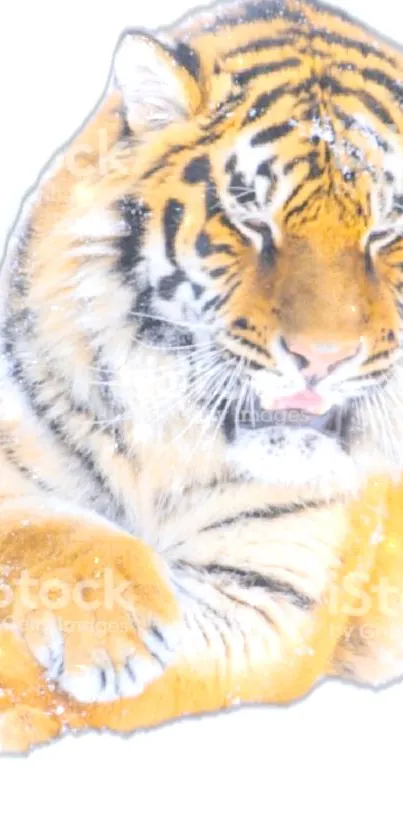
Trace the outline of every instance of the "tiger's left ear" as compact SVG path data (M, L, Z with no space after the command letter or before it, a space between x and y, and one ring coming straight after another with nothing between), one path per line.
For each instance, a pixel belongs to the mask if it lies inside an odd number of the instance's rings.
M146 125L151 128L157 128L179 120L183 120L197 111L201 101L201 89L199 85L199 64L195 52L187 45L183 43L168 47L147 34L140 32L132 32L124 36L117 48L114 61L114 73L115 81L122 94L126 109L126 114L129 125L134 129Z

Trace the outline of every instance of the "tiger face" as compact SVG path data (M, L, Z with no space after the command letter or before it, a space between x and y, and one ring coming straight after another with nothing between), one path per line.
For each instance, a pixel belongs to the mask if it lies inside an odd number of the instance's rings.
M84 449L102 447L106 473L116 448L126 462L164 461L156 443L160 437L169 442L172 470L185 487L194 475L186 473L182 443L185 439L203 480L244 479L290 492L309 487L309 497L354 489L372 472L400 473L402 467L403 387L400 356L403 291L403 53L339 12L306 0L258 1L212 8L154 36L134 31L123 38L115 55L113 85L101 107L43 187L31 217L26 259L12 296L6 334L18 381L23 372L38 416L47 415L52 432Z
M228 445L229 459L255 478L288 483L322 479L324 472L352 476L357 464L375 460L378 468L399 468L402 458L399 429L401 420L400 314L402 302L403 211L403 89L398 80L403 68L403 55L330 9L310 3L289 2L284 5L255 3L228 7L218 16L204 16L201 24L188 22L171 35L163 34L164 45L147 42L140 36L126 39L117 55L116 71L135 136L140 120L147 130L139 143L142 172L133 195L132 215L141 234L141 247L136 247L136 275L141 277L149 321L148 338L167 345L185 340L196 349L193 366L201 381L197 399L215 415ZM131 91L130 72L140 62L154 102L150 105L138 79ZM172 76L162 84L162 70Z

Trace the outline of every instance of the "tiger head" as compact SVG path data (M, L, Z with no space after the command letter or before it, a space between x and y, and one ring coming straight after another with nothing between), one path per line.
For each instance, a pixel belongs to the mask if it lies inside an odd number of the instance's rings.
M305 0L288 0L284 3L261 0L240 5L232 3L187 19L176 28L150 35L140 32L127 32L117 49L113 68L121 116L119 156L128 166L114 206L125 228L120 254L120 270L137 288L142 337L159 346L187 345L195 350L193 369L203 383L196 398L215 414L228 448L228 459L255 479L286 483L321 482L330 472L346 486L361 468L399 470L402 464L403 388L401 365L401 311L403 304L403 82L403 53L337 11Z

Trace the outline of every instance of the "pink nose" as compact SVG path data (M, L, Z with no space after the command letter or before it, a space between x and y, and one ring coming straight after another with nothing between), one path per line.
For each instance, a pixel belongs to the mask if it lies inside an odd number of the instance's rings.
M304 339L297 338L284 341L284 345L288 352L296 357L299 369L303 371L305 375L324 376L338 365L356 356L361 346L361 342L352 343L313 343Z

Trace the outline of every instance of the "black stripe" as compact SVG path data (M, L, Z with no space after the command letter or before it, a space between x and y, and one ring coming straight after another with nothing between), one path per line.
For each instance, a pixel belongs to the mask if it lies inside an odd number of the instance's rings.
M319 178L323 175L325 170L324 167L321 167L319 161L320 159L317 151L310 151L307 155L307 161L309 165L309 171L306 180L315 180Z
M109 505L115 508L117 517L124 518L124 511L120 508L114 495L107 483L107 476L99 471L90 453L62 427L63 418L83 414L92 424L91 431L99 431L96 427L96 417L89 413L87 407L76 404L72 399L68 391L69 383L61 380L59 374L52 370L49 359L43 374L47 381L53 380L56 396L54 396L51 403L44 401L44 394L40 391L41 382L38 371L35 370L35 381L28 377L18 353L18 339L19 335L16 318L9 317L6 323L5 332L7 345L6 350L9 363L9 375L22 390L32 412L47 428L57 443L69 457L75 457L78 463L83 466L87 477L92 484L92 498L95 506L107 497ZM117 434L112 426L108 426L103 433L112 439L117 452L122 451L122 441L120 437L120 427ZM68 407L61 411L58 420L51 416L60 397ZM29 333L24 330L24 338ZM42 359L42 367L46 360ZM124 455L128 456L125 449Z
M217 140L220 139L220 134L217 132L210 132L206 134L203 134L194 142L193 146L201 146L205 145L212 144Z
M377 280L377 276L374 264L372 257L370 243L368 240L365 247L364 260L364 266L366 275L371 282L375 282Z
M191 148L186 145L181 145L177 144L179 145L175 145L171 148L161 157L141 176L141 180L146 180L153 175L164 168L170 164L171 158L175 156L179 153L185 150L189 150Z
M215 128L227 120L232 115L234 108L240 105L244 100L244 91L235 90L218 106L217 111L207 123L205 127L206 131L211 132L211 129ZM198 145L203 144L204 140L199 140Z
M24 224L22 231L20 231L13 263L13 271L10 279L11 289L16 296L22 298L26 296L28 289L28 283L29 261L30 249L34 240L35 232L30 220ZM8 238L6 244L7 248L10 239Z
M357 119L347 114L339 107L335 105L334 109L334 113L347 129L355 128L358 131L362 130L360 125ZM389 144L376 131L371 128L366 127L366 131L370 130L371 137L373 137L377 143L379 147L385 151L389 151Z
M263 356L270 361L273 360L271 355L269 351L264 349L260 346L248 339L243 336L239 335L236 339L238 345L244 346L255 351L259 355ZM276 370L270 370L271 373L278 376L282 376L283 374Z
M375 354L369 358L364 361L362 365L363 367L368 366L373 363L377 361L389 359L391 355L391 350L387 350L385 351L379 352Z
M184 331L182 327L176 329L173 325L167 324L165 320L158 317L158 313L153 308L156 292L154 288L148 286L138 294L137 299L132 309L129 313L129 318L135 321L137 327L137 331L133 342L143 339L157 346L163 346L168 353L169 347L172 343L176 346L191 343L191 334Z
M183 171L182 177L185 182L191 184L205 183L206 187L205 194L205 210L207 219L211 218L221 212L222 208L217 188L211 173L211 168L210 161L207 155L203 155L195 158L187 164Z
M170 52L178 63L183 66L192 77L197 81L199 80L200 72L200 58L195 49L185 42L179 42Z
M246 84L250 81L261 75L269 75L289 68L298 67L302 64L300 58L288 58L281 61L262 64L258 64L248 69L234 73L233 78L235 84L242 85Z
M216 215L222 212L222 207L217 188L216 184L211 176L206 186L205 201L206 220L213 218Z
M201 232L198 236L195 243L195 249L197 254L202 258L209 256L214 252L214 249L210 238L206 232Z
M235 198L238 203L243 204L254 202L256 197L254 188L246 183L244 175L239 171L234 171L230 178L228 185L228 193Z
M305 503L283 506L256 509L244 511L236 516L226 518L205 526L199 532L207 532L225 527L230 527L245 521L253 520L264 521L277 519L294 514L298 514L311 509L319 509L324 506L324 502L313 500ZM330 505L331 501L325 503Z
M262 242L261 250L259 255L261 264L268 268L272 267L275 263L277 254L277 249L274 242L272 231L269 225L263 222L255 221L244 222L248 228L256 232L260 235Z
M260 253L260 262L267 268L273 267L276 261L277 253L277 249L273 237L272 230L268 225L264 225L260 233L262 237L262 245Z
M191 184L204 183L208 182L210 175L210 162L207 155L203 155L195 158L186 164L182 175L184 182Z
M207 219L211 218L221 212L222 208L217 188L211 173L210 161L207 155L203 153L200 157L196 157L187 164L183 170L182 177L185 183L192 184L204 183L206 186L205 196L206 214Z
M225 253L229 255L233 255L233 250L230 245L223 243L217 244L213 243L210 236L203 230L198 236L195 244L195 248L198 255L203 258L214 254Z
M236 289L241 285L241 280L237 280L226 293L225 295L217 295L206 302L202 308L203 314L213 308L215 312L219 311L226 304L233 294ZM227 278L231 280L231 277Z
M347 49L357 50L364 58L371 55L381 59L393 66L396 66L396 61L390 56L367 41L362 41L342 35L338 33L319 28L309 28L309 35L310 40L317 38L329 45L340 45ZM247 43L226 53L225 58L230 58L240 54L268 50L272 48L281 48L285 46L293 46L295 42L295 37L301 36L302 32L301 28L291 27L285 30L284 37L272 38L268 37L255 40Z
M367 246L371 246L374 243L378 241L382 241L385 237L390 235L394 231L390 228L380 231L375 231L371 233L368 237L367 242ZM402 238L399 235L398 239Z
M396 193L393 198L394 209L401 211L403 208L403 194L401 193ZM393 181L391 182L394 182L394 178Z
M206 289L201 285L199 283L191 282L191 286L194 297L197 301L202 296Z
M223 276L227 273L228 269L224 266L220 266L209 271L209 276L213 279L217 279Z
M370 94L364 91L343 86L333 77L327 74L320 76L312 76L293 89L296 96L302 93L311 93L312 89L316 86L320 89L330 92L334 95L349 96L354 96L359 100L382 121L385 125L395 125L391 115L381 103Z
M306 184L305 180L296 186L286 200L283 205L283 211L287 209L289 206L303 189L304 189L306 185Z
M379 247L378 252L386 252L390 255L397 254L401 254L403 246L402 238L401 234L397 234L392 240L390 240Z
M121 125L118 139L118 143L124 145L132 142L134 134L132 129L129 123L127 113L123 106L118 108L119 119Z
M127 195L117 202L115 206L117 211L125 223L125 231L118 241L118 271L127 279L132 277L135 268L141 260L141 251L147 227L147 221L150 211L147 205L138 201L133 196Z
M185 208L183 203L175 199L169 199L165 205L163 215L163 225L165 241L165 249L167 258L175 265L176 263L176 253L175 249L176 239L183 217Z
M268 158L260 163L257 168L256 173L257 176L265 177L268 179L272 179L273 177L272 164L277 160L277 156L272 156Z
M236 171L237 165L237 155L233 152L227 160L225 166L225 172L228 174L232 174Z
M358 97L362 103L380 119L382 123L388 126L397 126L389 111L376 99L370 94L364 91L348 91Z
M281 123L277 124L263 130L254 135L251 141L252 146L260 145L272 142L286 136L294 130L295 126L291 121Z
M284 84L274 88L271 92L260 94L260 95L249 109L247 114L242 123L242 127L255 121L265 114L268 108L275 104L283 95L289 91L289 85Z
M226 53L224 57L224 60L243 54L251 52L256 52L273 48L280 48L284 46L293 46L293 40L289 33L293 33L296 31L294 30L287 30L288 37L274 38L263 38L248 42L248 43L235 48Z
M353 92L350 89L343 86L333 77L326 73L320 76L312 75L296 86L293 91L295 96L299 96L302 94L312 94L312 88L318 87L323 90L330 90L332 93L346 95Z
M319 165L319 155L316 150L312 150L305 155L298 156L289 161L284 167L284 173L288 174L293 171L296 167L302 163L309 165L309 171L306 180L314 180L322 176L324 172L324 168Z
M309 35L311 39L318 38L330 45L340 45L347 49L352 49L358 51L365 57L372 55L385 61L393 65L397 64L393 59L380 50L379 50L367 41L361 41L330 31L322 29L311 29ZM298 30L293 29L294 34L298 34Z
M290 584L268 575L264 575L257 571L240 568L232 566L221 565L217 563L212 563L207 565L201 566L203 570L208 572L210 575L220 577L229 577L231 582L237 582L243 589L259 588L271 594L280 594L292 602L292 604L302 609L307 609L312 608L315 604L314 599L303 593Z
M43 491L49 493L54 492L55 487L48 484L26 465L21 463L17 456L16 452L2 439L1 448L1 452L9 463L25 478L31 483Z
M309 205L315 197L319 196L322 192L322 186L318 186L315 190L313 190L308 198L299 205L288 211L284 219L284 222L287 223L293 215L297 215L304 212Z
M215 307L221 299L221 295L217 294L203 305L202 310L204 313Z
M242 244L246 246L250 246L250 241L246 235L236 227L229 217L224 214L220 216L220 224L227 229L242 242Z
M202 607L202 610L207 612L222 621L227 627L231 627L231 624L227 616L213 607L207 600L204 600L199 597L190 589L190 590L184 585L182 579L180 583L175 573L173 577L172 582L175 589L189 598ZM171 564L175 571L182 575L184 575L186 579L190 572L191 577L195 577L201 581L199 568L184 560L178 560Z
M398 81L379 69L366 68L361 71L363 78L385 88L392 96L397 101L399 105L403 105L403 85L401 81Z
M55 401L50 405L43 402L40 395L38 384L29 381L24 374L21 363L17 358L15 345L12 352L12 359L13 363L12 376L22 389L34 415L45 424L59 445L69 454L75 456L84 468L86 475L92 482L99 498L106 493L114 506L115 499L105 483L105 477L98 471L90 454L83 451L79 444L67 437L63 432L60 422L50 417L49 413L54 407Z
M189 279L183 270L177 269L171 274L163 277L159 280L158 287L158 296L162 299L167 300L171 300L174 296L179 286L184 282L189 282Z

